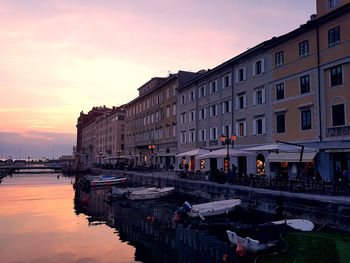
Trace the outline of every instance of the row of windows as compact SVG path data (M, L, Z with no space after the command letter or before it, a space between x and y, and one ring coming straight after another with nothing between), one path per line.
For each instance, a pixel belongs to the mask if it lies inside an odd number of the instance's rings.
M266 122L264 117L254 119L252 126L253 130L253 135L262 135L266 133ZM184 144L188 142L192 143L196 141L196 133L194 129L190 130L187 138L187 134L185 131L181 132L180 139L180 143ZM246 121L240 121L236 123L236 135L239 137L243 137L247 136L247 125ZM218 127L211 127L209 130L209 140L218 140L219 136ZM206 129L202 129L198 131L198 141L200 142L207 141L207 134ZM223 136L228 136L232 135L232 129L231 125L224 125L221 130Z
M303 109L305 110L301 110L300 114L301 122L301 130L305 131L306 130L311 130L312 128L312 118L311 109ZM285 133L286 129L286 115L285 113L281 113L276 115L276 133Z
M164 96L163 92L160 92L160 93L145 100L143 102L136 105L126 111L126 115L127 117L132 116L141 112L147 110L155 105L156 105L160 104L164 102ZM171 99L170 98L170 89L167 89L166 91L166 95L165 100ZM174 85L172 91L174 97L176 94L176 89L175 91L176 86Z
M147 132L145 131L139 134L132 135L128 135L128 142L134 141L139 142L137 141L153 140L157 140L165 138L169 139L171 137L176 137L176 126L174 125L173 124L172 129L170 126L163 128L152 130ZM171 135L170 133L171 131Z
M336 45L340 43L340 26L333 28L328 31L328 46L331 47ZM299 43L299 56L300 58L305 57L309 55L309 40L305 40ZM282 50L275 53L275 67L283 66L284 62L284 55L283 50Z

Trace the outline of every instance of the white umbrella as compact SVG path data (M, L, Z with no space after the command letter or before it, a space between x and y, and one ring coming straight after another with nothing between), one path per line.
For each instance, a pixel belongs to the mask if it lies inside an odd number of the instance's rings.
M201 155L209 152L209 150L205 149L198 148L190 151L189 151L181 153L176 155L176 157L188 157Z
M225 158L227 155L227 148L223 148L214 151L203 154L196 157L197 159L201 159L218 158ZM229 155L230 157L249 156L255 156L255 153L250 152L246 151L229 148Z
M290 153L297 153L301 152L302 147L295 145L284 144L278 143L272 143L274 144L270 144L253 147L242 149L245 151L272 151ZM316 152L319 150L318 149L306 147L304 147L304 152Z

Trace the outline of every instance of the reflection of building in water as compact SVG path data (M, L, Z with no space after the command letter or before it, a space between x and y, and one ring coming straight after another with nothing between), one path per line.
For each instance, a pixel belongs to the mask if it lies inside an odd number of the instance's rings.
M190 229L185 229L180 226L175 227L173 221L173 214L177 207L175 204L162 200L142 202L137 202L128 200L118 201L110 205L105 200L104 191L100 190L93 190L87 193L77 190L76 197L79 201L75 203L77 211L82 212L90 216L89 221L90 224L96 224L104 223L116 229L121 241L127 242L136 248L135 259L144 262L167 262L171 263L180 262L184 263L189 262L221 262L223 254L234 253L225 237L221 240L216 236L212 236L201 231ZM85 198L89 198L88 205L83 205Z

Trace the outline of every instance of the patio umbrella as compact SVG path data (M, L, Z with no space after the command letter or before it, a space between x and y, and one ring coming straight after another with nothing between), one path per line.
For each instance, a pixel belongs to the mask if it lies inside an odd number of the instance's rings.
M176 155L176 157L188 157L201 155L206 153L210 152L209 150L200 148L199 148L189 151L181 153Z
M223 148L221 149L220 149L210 152L200 155L196 156L196 159L200 159L219 158L225 158L227 155L227 148ZM229 155L230 157L249 156L255 156L255 153L250 152L241 150L238 150L230 148L229 151Z
M273 144L269 144L253 147L242 149L245 151L273 151L277 152L294 153L300 153L301 151L301 147L296 145L291 145L279 143L271 143ZM316 152L319 150L318 149L306 147L304 147L304 152Z

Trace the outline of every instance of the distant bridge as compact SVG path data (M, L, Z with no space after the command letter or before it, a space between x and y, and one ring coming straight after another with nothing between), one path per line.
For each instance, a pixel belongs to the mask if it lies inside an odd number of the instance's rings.
M0 165L0 170L9 170L11 174L16 173L53 173L62 172L62 166L61 164L49 163L33 164L27 163L29 164L23 163L12 163L14 164Z

